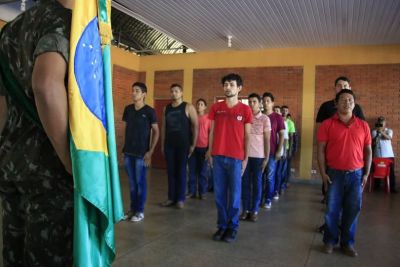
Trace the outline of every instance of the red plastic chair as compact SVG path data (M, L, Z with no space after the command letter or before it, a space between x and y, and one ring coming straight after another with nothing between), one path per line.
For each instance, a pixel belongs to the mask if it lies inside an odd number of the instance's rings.
M386 179L386 192L390 194L390 166L393 162L392 159L386 158L374 158L372 161L372 168L373 172L369 175L369 192L372 192L372 190L374 179Z

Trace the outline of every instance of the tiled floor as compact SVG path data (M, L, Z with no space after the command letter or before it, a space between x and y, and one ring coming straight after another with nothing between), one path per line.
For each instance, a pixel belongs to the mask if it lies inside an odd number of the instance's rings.
M216 210L212 194L209 194L207 200L188 199L183 210L159 207L158 203L166 199L166 171L151 170L148 179L149 188L144 221L138 223L122 222L116 225L116 235L117 257L113 266L197 266L202 267L243 266L316 266L333 267L358 266L363 267L374 266L383 267L400 266L400 194L387 196L384 192L365 193L356 242L359 258L350 258L344 255L337 248L331 256L321 253L322 236L315 230L322 222L324 206L320 202L320 186L315 184L293 183L288 191L279 200L274 202L271 210L261 210L258 223L241 222L237 241L231 244L212 241L211 236L215 232ZM125 173L121 170L121 181L124 203L127 208L129 204L128 185ZM0 256L0 267L3 260Z
M149 188L144 221L138 223L122 222L116 226L116 235L117 257L113 266L199 266L203 267L222 266L368 266L400 266L400 195L386 195L382 192L364 194L363 208L360 219L356 242L359 258L349 258L336 249L333 254L328 255L321 253L322 237L315 229L322 223L324 206L320 202L320 185L293 183L289 190L279 200L274 202L271 210L261 210L258 223L241 222L237 241L231 244L212 241L211 237L216 229L216 210L212 194L209 194L207 200L190 199L186 201L184 210L172 208L162 208L157 205L166 198L166 178L165 171L151 170L148 179ZM129 199L126 176L121 170L124 204L128 207Z

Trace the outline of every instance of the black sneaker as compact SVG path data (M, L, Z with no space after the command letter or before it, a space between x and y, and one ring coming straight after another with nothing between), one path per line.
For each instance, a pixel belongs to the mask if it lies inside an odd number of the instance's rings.
M230 229L228 228L225 232L222 238L222 240L228 243L230 243L236 240L237 231L232 229Z
M215 241L221 241L223 236L224 236L225 230L221 228L220 228L213 234L212 239Z

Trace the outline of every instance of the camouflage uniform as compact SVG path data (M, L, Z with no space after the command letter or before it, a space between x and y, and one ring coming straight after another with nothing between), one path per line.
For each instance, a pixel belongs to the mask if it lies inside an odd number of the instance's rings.
M72 266L73 204L73 178L65 170L40 124L36 124L26 115L26 111L18 105L16 99L11 97L9 87L5 88L5 76L0 74L0 95L6 96L8 111L6 124L0 136L0 195L2 200L3 216L3 252L4 266ZM38 4L19 16L3 28L0 39L0 51L5 61L19 85L29 103L35 108L31 82L33 66L36 56L46 52L58 52L68 63L69 51L69 41L71 18L71 10L65 8L56 1L46 0Z

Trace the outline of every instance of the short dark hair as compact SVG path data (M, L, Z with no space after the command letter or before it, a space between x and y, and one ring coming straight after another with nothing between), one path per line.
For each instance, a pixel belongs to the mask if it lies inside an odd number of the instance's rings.
M335 81L335 85L334 83L335 87L336 85L340 79L341 80L348 82L349 83L350 83L350 79L348 79L348 78L344 76L342 76L338 77Z
M274 102L274 98L273 94L269 92L265 92L262 97L263 100L264 98L269 97L270 98L272 102Z
M142 92L143 93L147 93L147 88L145 84L141 82L135 82L134 84L133 82L132 88L136 86L140 88Z
M289 108L287 105L284 105L280 107L283 109L284 108L290 109Z
M199 98L196 102L197 105L199 102L203 102L206 107L207 105L207 103L205 99L201 98Z
M381 123L385 121L385 118L383 116L379 116L381 117L378 117L377 122Z
M178 87L182 93L183 91L183 89L181 85L176 83L175 83L170 86L170 90L174 87Z
M341 95L347 93L347 94L351 94L353 96L354 100L354 102L356 98L354 92L352 90L348 89L343 89L339 91L336 95L335 99L335 103L338 103L338 101Z
M251 93L248 97L248 99L253 98L255 98L259 101L257 102L261 102L261 98L259 94L255 93Z
M280 109L281 109L281 107L277 105L274 105L273 109L277 108Z
M221 79L221 80L223 86L226 81L236 81L237 86L243 86L243 82L241 76L237 74L233 73L231 73L225 76Z

